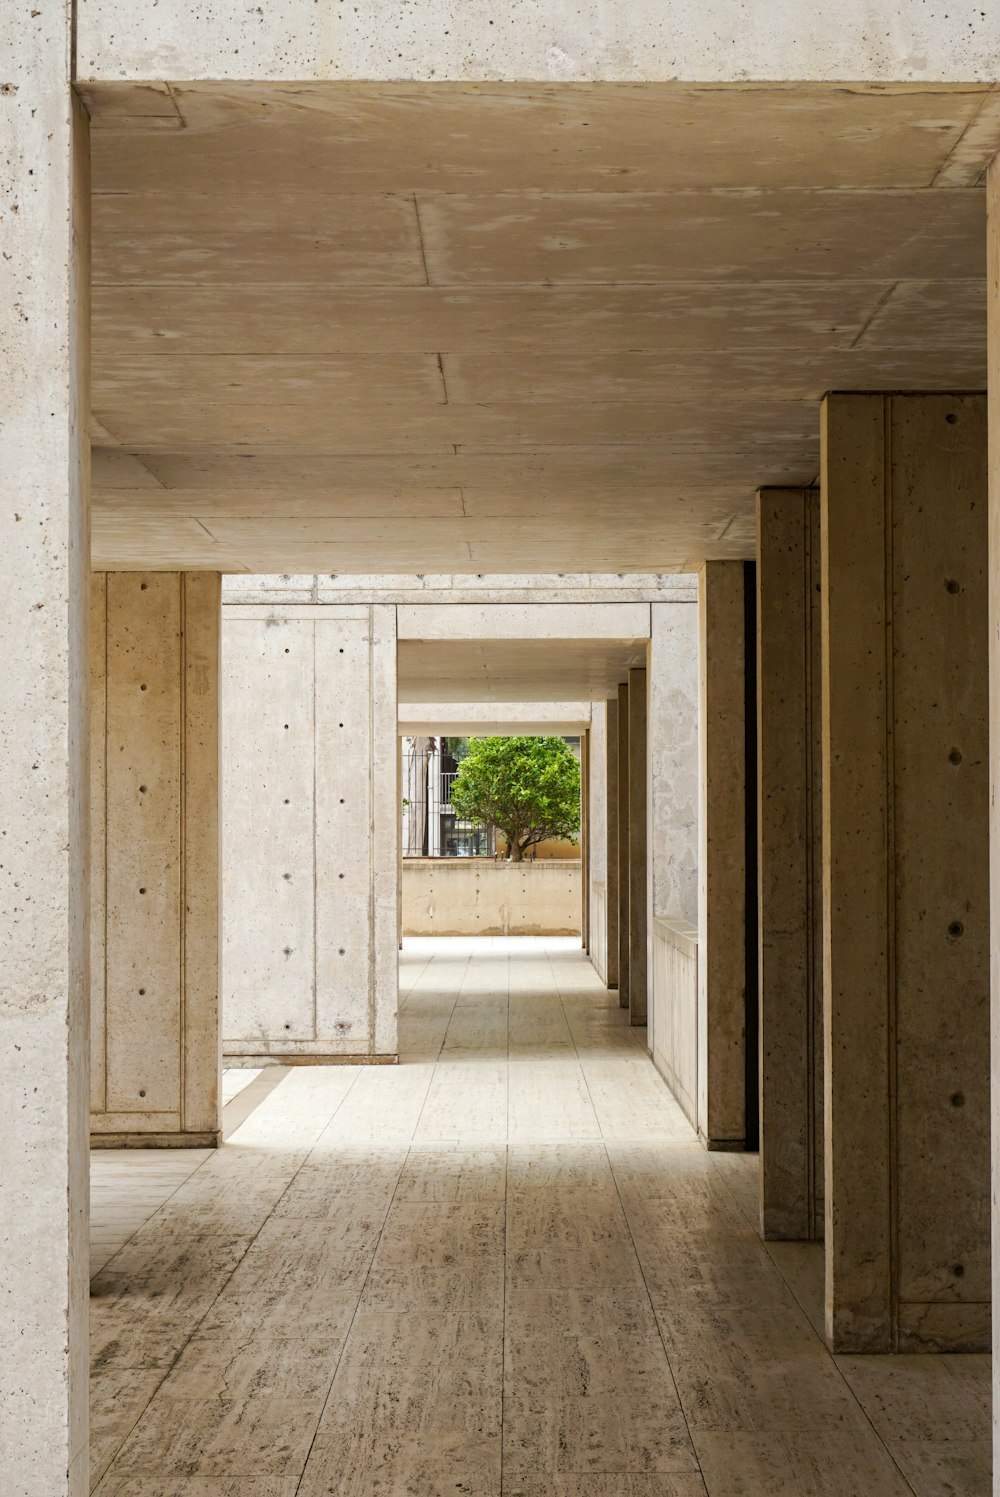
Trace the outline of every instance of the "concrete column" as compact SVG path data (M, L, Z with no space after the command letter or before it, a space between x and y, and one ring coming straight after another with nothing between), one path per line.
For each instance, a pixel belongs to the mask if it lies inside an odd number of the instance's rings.
M651 633L648 656L648 714L647 747L649 793L647 811L649 874L647 896L647 969L650 975L649 1047L658 1068L690 1116L695 1116L693 1098L697 1089L696 1003L690 984L674 981L684 970L670 959L657 961L653 945L659 938L656 920L683 921L694 930L697 920L698 776L698 610L695 602L651 604Z
M590 938L589 954L595 969L603 982L607 983L607 811L607 724L606 703L594 702L591 708L591 726L588 736L588 825L589 863L584 897L589 905L588 927Z
M220 577L217 573L95 573L91 606L92 962L91 1023L91 1130L94 1146L211 1146L219 1141L221 1122L219 1094L219 665Z
M581 823L579 839L581 867L581 943L585 952L590 953L590 846L591 838L590 815L590 733L584 730L580 739L581 794Z
M618 867L618 987L620 1008L630 1009L630 899L631 885L629 873L630 836L629 767L629 734L630 716L628 683L621 683L618 689L617 731L617 797L618 819L617 855Z
M0 14L0 51L4 58L0 121L4 142L4 207L0 219L4 296L4 356L0 366L0 517L5 691L0 699L0 824L3 830L0 891L5 942L0 1003L0 1367L0 1486L19 1497L80 1497L88 1491L87 1348L87 976L88 972L87 595L89 560L87 420L89 154L86 117L70 92L69 7L7 7Z
M820 608L820 491L812 488L768 488L759 492L757 506L757 575L759 948L761 1155L761 1231L766 1238L807 1240L823 1237L822 936Z
M629 672L628 695L628 792L629 805L628 836L629 977L628 990L630 1024L646 1025L648 1006L647 978L648 962L647 940L648 888L647 861L647 671L643 668L631 668Z
M987 501L986 401L984 396L831 395L822 406L822 500L823 806L827 1332L835 1350L983 1350L989 1345L990 1293L989 1215Z
M652 604L648 686L649 838L649 903L652 916L679 917L694 924L697 919L698 897L697 865L698 847L698 712L699 708L698 607L694 602Z
M619 943L620 909L618 849L620 815L618 762L619 758L618 700L617 695L607 701L605 711L606 733L606 947L607 952L605 981L610 990L619 987Z
M987 177L988 241L988 475L989 497L988 543L988 616L990 756L990 856L991 1116L993 1181L1000 1180L1000 168L995 161ZM1000 1313L993 1317L992 1350L994 1448L993 1457L993 1491L1000 1497ZM1000 1304L1000 1191L994 1186L991 1196L991 1228L992 1298Z
M389 605L227 606L223 618L223 852L223 1050L230 1063L251 1063L270 1057L292 1064L396 1059L399 858L395 609Z
M746 1047L747 975L746 584L744 563L736 560L705 563L699 574L699 663L700 685L699 759L699 802L698 1127L708 1148L741 1149L746 1143L747 1052Z

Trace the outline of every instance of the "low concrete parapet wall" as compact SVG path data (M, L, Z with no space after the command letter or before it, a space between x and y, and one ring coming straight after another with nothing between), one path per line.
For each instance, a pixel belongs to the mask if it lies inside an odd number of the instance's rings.
M555 860L521 863L488 860L419 858L404 859L402 882L403 934L452 936L485 935L579 935L581 930L582 869L580 861Z
M652 961L652 1053L655 1064L691 1123L697 1127L698 1027L698 932L694 925L681 919L655 917L649 926Z

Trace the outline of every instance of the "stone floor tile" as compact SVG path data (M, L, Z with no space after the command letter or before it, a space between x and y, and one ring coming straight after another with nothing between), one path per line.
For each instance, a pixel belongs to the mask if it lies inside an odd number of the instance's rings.
M706 1489L700 1475L695 1473L675 1474L600 1473L504 1472L503 1497L706 1497Z
M160 1389L114 1459L114 1472L155 1476L285 1476L303 1468L322 1410L323 1400L279 1399L266 1389L235 1399L202 1396L177 1398Z
M856 1430L773 1434L695 1431L694 1439L709 1497L914 1497L910 1488L873 1430L860 1427Z
M891 1446L893 1456L917 1497L992 1497L992 1441L987 1438L978 1440L949 1439L937 1441L893 1440Z

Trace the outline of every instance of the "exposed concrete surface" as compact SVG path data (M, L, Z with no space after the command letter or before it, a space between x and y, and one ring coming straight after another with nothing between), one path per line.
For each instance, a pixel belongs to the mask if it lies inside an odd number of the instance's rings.
M646 603L668 601L697 601L697 576L690 574L653 573L421 574L375 574L231 574L224 577L223 592L226 604L274 602L331 604L376 602L399 605L508 604Z
M823 791L827 1329L834 1349L865 1351L987 1349L990 1332L989 1158L988 695L986 396L831 395L824 404L824 464L822 476Z
M668 79L729 82L747 79L948 82L995 78L996 34L993 7L961 0L949 6L916 4L914 0L847 0L839 9L805 12L792 0L749 8L735 0L580 0L573 4L517 3L506 9L454 0L414 6L403 0L376 0L363 6L318 7L310 0L285 0L281 7L257 6L249 0L216 0L194 13L137 0L125 11L119 0L79 0L77 66L81 79L339 79L541 80L552 84L587 80L636 81Z
M608 802L608 703L595 701L588 733L588 799L586 825L588 861L584 898L588 903L588 949L591 960L602 982L606 983L608 976L608 821L610 808Z
M394 609L382 604L324 609L287 607L226 609L223 622L223 1045L225 1055L287 1057L396 1055L398 803Z
M219 1141L220 830L219 574L95 574L92 580L91 655L92 916L91 921L91 1129L93 1142L105 1147L144 1144L152 1134L160 1146L197 1147Z
M698 933L698 1129L708 1147L741 1148L746 1136L746 875L745 632L744 567L741 562L708 562L699 576L699 776Z
M612 640L590 639L477 639L473 635L464 639L422 641L402 640L399 647L399 696L405 702L498 703L536 701L547 703L560 700L601 699L627 674L630 667L645 660L646 638Z
M817 403L828 388L981 388L985 374L984 170L1000 140L1000 100L984 87L492 85L186 84L87 88L95 141L95 564L327 574L508 572L693 570L704 558L751 557L756 487L813 482L819 466ZM925 80L948 53L938 43L924 55L906 20L881 28L870 0L823 18L796 5L744 7L726 54L752 69L754 27L810 47L827 26L852 50L862 33L926 58ZM256 40L286 26L286 6L169 16L163 4L136 14L84 7L79 56L86 72L88 16L112 18L120 61L140 26L146 66L155 66L157 34L182 24L184 42L222 33L252 74ZM997 35L977 8L971 26L924 4L892 12L948 35ZM355 23L353 7L308 6L310 22L342 35ZM489 19L463 5L491 37L542 15L534 5ZM685 6L673 39L696 35L712 8ZM849 17L856 7L871 23L859 33ZM291 42L287 67L307 66ZM419 27L426 5L405 8Z
M655 1055L674 1044L678 1023L693 1032L696 1024L696 988L690 1015L670 1014L672 1002L686 1003L689 995L683 986L675 991L657 977L654 943L654 921L661 916L694 924L698 914L698 715L699 711L698 610L695 604L666 608L656 603L651 610L652 622L648 658L648 782L647 831L648 865L647 916L650 1048Z
M500 860L446 859L404 859L402 873L403 936L440 936L577 935L581 933L582 863L560 859L518 864Z
M757 603L758 802L761 1227L766 1238L806 1240L823 1237L823 1072L821 776L820 522L818 489L763 489L758 497Z
M410 736L446 735L461 736L530 736L540 734L578 735L590 729L594 704L588 701L547 703L521 702L499 703L400 703L396 712L400 733Z
M989 477L988 571L988 619L990 755L990 963L991 1004L991 1133L992 1137L991 1224L992 1298L1000 1306L1000 738L993 727L1000 722L1000 376L1000 172L995 163L988 178L989 218L988 252L989 322L988 447ZM994 1494L1000 1494L1000 1310L993 1318L993 1444Z
M648 961L647 938L648 901L648 847L647 843L648 769L647 737L648 727L648 672L645 665L628 670L628 786L629 808L627 854L628 895L629 999L630 1022L634 1025L646 1026L648 1007Z
M654 1062L692 1126L698 1128L698 935L696 925L676 915L672 918L656 917L651 920L650 943L651 1002L655 1013L655 1026L652 1032L651 1051Z
M3 294L0 376L0 537L4 580L0 590L5 686L0 703L0 918L4 935L0 1013L0 1426L3 1487L19 1497L83 1497L87 1485L87 1003L88 957L87 614L89 539L86 447L88 326L89 161L86 120L69 93L70 42L68 9L58 4L33 11L7 6L0 11L0 137L0 260Z

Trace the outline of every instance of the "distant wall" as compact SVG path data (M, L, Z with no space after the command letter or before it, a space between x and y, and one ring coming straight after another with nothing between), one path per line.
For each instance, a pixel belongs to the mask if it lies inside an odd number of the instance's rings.
M403 860L402 889L403 935L579 935L581 930L582 863L554 860L520 864L473 859L420 859Z

